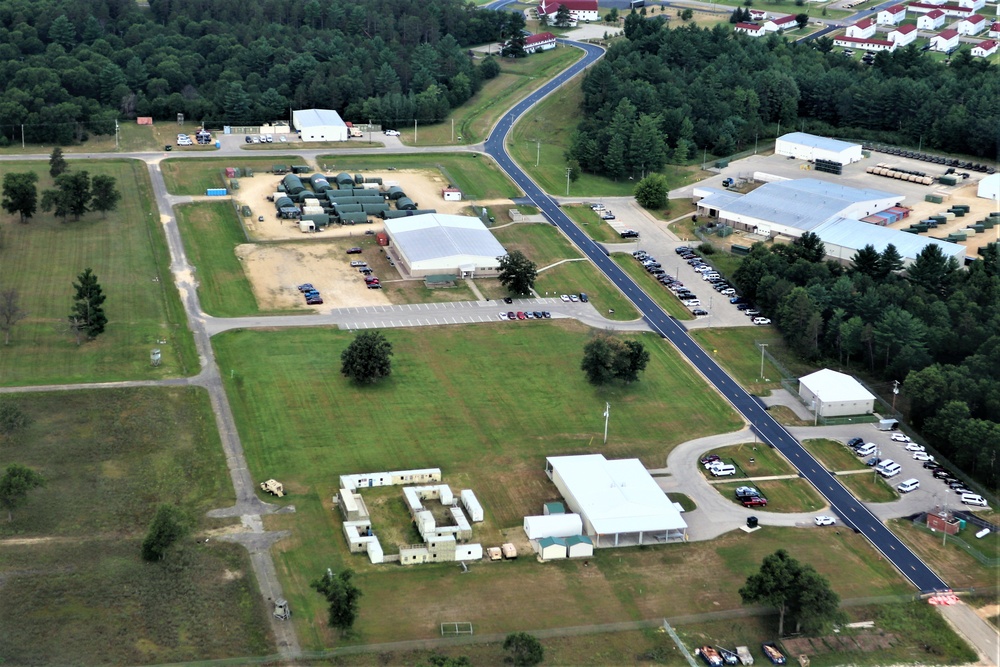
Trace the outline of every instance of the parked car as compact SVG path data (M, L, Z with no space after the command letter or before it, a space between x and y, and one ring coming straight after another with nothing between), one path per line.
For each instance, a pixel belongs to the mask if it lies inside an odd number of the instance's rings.
M856 447L864 444L864 440L859 437L855 437L850 439L846 444L850 447Z
M721 458L719 455L711 454L700 459L700 463L704 466L707 466L711 464L721 460Z
M735 494L737 498L751 497L756 496L760 496L760 493L755 487L741 486L735 489Z
M754 308L749 308L744 311L744 314L750 317L760 316L760 311Z
M579 299L580 301L585 303L589 302L589 298L587 294L585 293L580 293L579 295Z
M355 267L365 267L367 266L367 262L359 260L354 260L350 262L350 266Z
M508 320L507 313L505 312L500 312L499 315L499 320L504 321Z
M507 316L509 320L513 320L517 319L516 314L512 311L507 312Z
M930 455L925 452L915 452L912 457L914 460L926 462L934 462L934 456Z
M569 295L563 294L561 296L560 294L560 299L564 302L570 302L571 299L570 299Z
M347 255L348 254L361 254L364 250L360 247L352 247L346 250Z
M629 229L625 229L620 234L621 238L639 238L639 232Z
M916 443L911 442L906 445L904 449L911 452L921 452L925 451L925 447Z
M297 288L300 292L304 292L309 291L314 289L313 285L310 283L303 283L305 284L298 285Z
M306 305L321 305L324 303L322 298L320 296L311 297L306 299Z
M834 517L822 515L815 517L814 521L817 526L830 526L835 525L836 521Z
M912 439L904 434L897 432L895 432L890 435L890 439L893 441L903 443L910 443Z
M503 301L505 304L511 304L513 303L513 299L510 297L505 297L504 296Z
M692 314L698 317L702 317L707 316L709 315L708 311L701 309L693 309Z
M771 324L771 320L767 318L763 317L754 317L752 321L753 325L767 325Z
M579 297L575 294L571 294L570 296L569 294L569 300L574 303L579 301Z
M526 316L524 312L520 311L519 310L516 314L517 319L521 320L525 320Z
M931 456L928 460L924 461L923 465L924 469L928 469L935 470L939 469L938 465Z
M542 311L542 316L547 319L551 318L551 312L549 311Z
M396 130L392 129L388 129L384 131L385 136L400 136L400 132Z
M755 507L757 506L762 507L767 505L767 499L763 497L759 496L753 497L747 497L740 500L741 504L745 507Z
M897 485L897 490L901 493L908 493L913 491L919 488L919 481L914 478L906 480Z
M368 289L381 289L382 287L380 283L376 282L374 283L369 283L367 286Z

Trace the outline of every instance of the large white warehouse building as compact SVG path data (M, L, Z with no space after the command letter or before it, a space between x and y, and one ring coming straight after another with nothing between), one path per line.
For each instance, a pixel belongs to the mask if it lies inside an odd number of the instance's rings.
M594 546L619 546L655 543L684 538L688 527L678 511L638 459L607 460L602 454L546 457L546 472L566 501L570 509L581 516L584 534L594 538Z
M348 130L346 124L335 110L321 109L308 109L306 110L292 110L292 125L299 133L302 141L348 141Z
M819 159L840 163L844 165L859 161L863 158L861 145L837 140L801 132L794 132L781 136L776 141L774 154L812 161Z
M423 277L433 275L451 275L466 277L496 275L499 271L499 260L508 253L480 220L474 217L444 214L423 214L415 216L386 220L384 228L397 255L404 273L414 277Z

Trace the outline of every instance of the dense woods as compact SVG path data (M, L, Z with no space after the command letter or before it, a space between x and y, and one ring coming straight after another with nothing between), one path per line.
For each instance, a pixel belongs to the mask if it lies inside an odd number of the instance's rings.
M733 34L727 24L708 29L691 26L665 30L663 18L644 19L634 14L626 18L625 31L630 39L615 42L604 59L589 70L583 85L584 96L582 117L569 154L584 170L617 178L660 168L667 160L681 164L706 150L722 157L754 146L755 140L798 128L828 136L874 140L995 158L1000 145L1000 74L983 59L972 59L967 44L946 66L912 45L892 53L880 53L871 67L832 51L831 40L821 38L814 43L796 44L777 34L758 39ZM666 138L666 146L649 139L653 135Z
M523 27L521 14L483 10L460 0L373 0L362 3L333 0L226 2L219 0L150 0L149 9L140 9L133 0L6 0L0 4L0 142L20 141L22 123L27 141L69 143L91 133L114 133L115 120L146 116L171 120L180 112L190 119L218 124L256 123L289 117L289 108L335 108L347 119L390 123L441 120L451 107L464 103L480 86L483 74L466 53L466 46L497 39Z
M996 455L1000 450L1000 292L1000 255L997 244L987 246L981 259L963 271L953 258L946 258L936 246L928 246L904 272L900 256L891 244L880 254L869 245L856 254L849 269L833 261L823 261L825 251L819 238L809 232L791 245L756 243L732 276L735 286L773 320L787 342L802 357L842 368L862 370L886 381L902 380L902 395L909 403L908 420L925 434L937 449L974 477L995 489L998 483Z

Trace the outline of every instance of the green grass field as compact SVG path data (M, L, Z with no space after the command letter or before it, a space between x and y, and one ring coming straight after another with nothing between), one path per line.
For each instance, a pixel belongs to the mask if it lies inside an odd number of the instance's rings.
M569 204L562 207L563 212L576 222L589 237L600 243L621 243L625 242L615 230L604 220L599 217L589 206L581 204Z
M233 492L207 394L196 388L124 389L7 396L32 417L32 424L0 446L0 467L15 462L34 468L46 478L47 486L31 492L24 506L14 511L13 522L0 521L0 575L5 600L16 601L18 613L8 614L0 626L0 663L98 665L157 663L265 654L272 651L265 609L244 548L214 540L196 545L193 535L180 541L163 562L149 564L140 559L140 544L159 503L179 505L193 521L196 536L227 524L204 516L207 510L233 504Z
M932 533L916 528L908 519L896 519L886 522L888 526L931 568L954 589L975 588L984 588L995 589L997 585L997 568L982 564L957 543L952 541L942 545L942 537L940 533ZM984 551L985 555L992 558L1000 558L1000 543L995 538L990 548ZM967 542L977 543L973 530L968 527L958 535Z
M435 153L431 154L357 155L319 155L318 162L327 174L345 171L353 174L358 171L375 170L383 172L391 168L424 168L440 170L448 181L461 189L466 199L480 200L509 199L522 194L490 157L476 153ZM378 175L388 176L384 172Z
M205 195L207 189L214 188L228 187L228 179L224 178L224 169L228 167L251 168L255 174L270 174L272 165L277 164L289 165L307 163L300 156L284 155L216 157L207 157L203 159L183 158L168 159L161 161L160 166L168 191L175 195Z
M891 484L880 475L871 470L870 472L838 476L838 481L846 488L859 500L867 503L890 502L898 499L899 495Z
M598 312L610 319L622 321L629 321L639 318L639 313L629 300L588 260L563 263L538 274L535 286L537 294L550 296L583 292L588 294L591 303Z
M745 473L747 477L754 477L795 474L795 469L779 454L777 450L756 441L742 443L737 445L722 447L711 450L705 454L717 454L728 463L734 464Z
M501 74L491 80L485 81L480 91L463 105L453 110L441 123L427 126L418 126L415 143L413 127L399 127L401 134L400 139L406 144L419 146L476 143L484 140L495 123L505 111L550 79L557 73L570 66L582 57L583 52L575 48L557 48L520 59L496 58L501 67Z
M679 320L692 320L696 318L690 310L681 303L676 296L660 283L650 274L630 255L622 254L613 254L612 258L639 286L642 290L670 315Z
M148 173L143 163L130 160L104 160L92 162L71 162L72 169L113 176L123 196L118 209L107 214L87 213L78 221L58 219L40 210L27 224L20 224L17 217L0 213L0 287L17 290L28 316L13 329L10 346L0 346L0 384L15 385L175 377L197 372L198 362L181 304L169 272L169 257L165 238L153 203ZM106 296L104 307L108 322L105 333L78 347L73 333L67 328L77 274L92 267ZM53 187L46 163L36 162L0 163L0 175L31 170L39 174L38 191ZM163 361L159 367L150 367L150 350L161 348Z
M855 455L851 449L845 446L844 442L826 439L809 439L801 441L803 445L827 470L835 472L839 471L862 470L867 468L864 461Z
M756 343L767 343L766 351L788 365L790 354L782 339L775 336L774 330L757 327L703 328L691 331L691 335L704 349L713 351L713 355L723 368L735 378L745 389L758 396L768 396L771 390L780 389L781 372L765 357L763 366L765 379L762 381L760 374L762 354ZM801 364L792 367L793 372L797 370L806 370L800 376L812 371Z
M175 211L189 261L196 267L199 284L198 293L202 308L206 313L219 317L232 317L259 313L257 301L241 264L234 251L236 246L247 242L235 210L228 201L217 201L178 205Z
M495 237L508 251L520 250L541 269L564 259L580 258L581 254L558 229L546 223L518 223L502 228L492 230Z

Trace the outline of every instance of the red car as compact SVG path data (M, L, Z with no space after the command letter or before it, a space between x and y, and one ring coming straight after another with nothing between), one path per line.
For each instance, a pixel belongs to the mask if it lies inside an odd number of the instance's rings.
M741 502L744 507L762 506L766 506L767 502L766 498L759 496L741 498Z
M524 312L519 311L516 313L517 319L521 320L525 320L526 316Z

